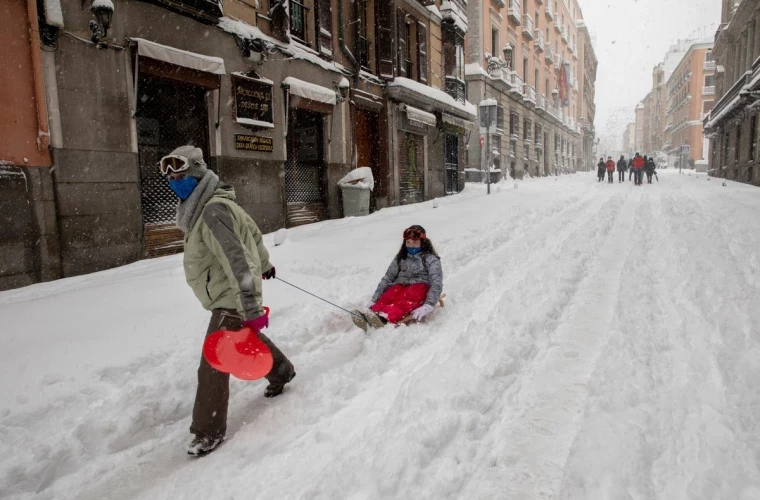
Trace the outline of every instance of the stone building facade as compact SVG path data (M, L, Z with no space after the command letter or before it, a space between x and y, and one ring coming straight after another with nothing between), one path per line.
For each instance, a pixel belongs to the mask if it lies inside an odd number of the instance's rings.
M581 11L575 0L469 0L467 6L471 25L469 30L466 74L469 100L475 104L494 97L498 104L498 131L489 141L493 146L487 153L475 134L470 141L471 167L484 168L487 163L496 165L504 173L513 177L554 175L574 171L584 164L584 144L579 118L589 119L593 113L593 83L595 79L596 61L583 24ZM591 84L585 98L592 106L585 105L582 87L585 81ZM594 75L584 76L586 60L594 70ZM587 125L586 133L593 130Z
M251 2L232 0L119 0L106 31L92 33L91 24L99 25L90 9L92 0L13 0L2 36L13 38L14 56L24 67L2 98L26 105L0 108L3 123L22 123L2 142L0 188L4 216L24 227L8 228L7 250L0 259L0 289L90 272L182 250L182 235L174 226L176 200L155 168L160 158L179 145L192 144L204 149L209 166L235 188L240 203L266 232L342 216L341 194L335 182L354 167L369 166L376 180L370 204L373 210L455 193L463 188L467 141L477 114L465 97L464 54L467 19L464 1L360 0L275 0ZM23 38L25 32L39 33L39 37Z
M760 185L760 176L757 169L760 110L760 32L760 3L751 0L735 1L723 0L721 23L715 37L713 57L716 68L714 106L704 120L705 135L710 141L709 167L714 175L738 181Z

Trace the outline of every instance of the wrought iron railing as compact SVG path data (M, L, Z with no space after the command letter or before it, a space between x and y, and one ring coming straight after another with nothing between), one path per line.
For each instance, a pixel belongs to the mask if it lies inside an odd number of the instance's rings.
M445 82L445 92L457 101L464 103L466 99L466 89L465 82L455 77L447 76Z

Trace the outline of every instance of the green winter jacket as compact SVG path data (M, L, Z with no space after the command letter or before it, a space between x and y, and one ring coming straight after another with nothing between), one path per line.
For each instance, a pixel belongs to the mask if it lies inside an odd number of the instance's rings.
M262 234L253 220L236 202L234 190L229 185L217 188L190 231L184 237L184 268L187 282L205 309L227 308L236 310L247 320L263 316L262 291L262 274L273 268L269 261L269 254L262 241Z

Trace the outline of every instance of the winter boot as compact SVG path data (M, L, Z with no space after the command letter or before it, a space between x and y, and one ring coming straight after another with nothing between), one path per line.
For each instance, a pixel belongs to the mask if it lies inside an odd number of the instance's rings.
M285 384L289 383L297 374L294 370L285 383L279 384L269 383L265 390L265 397L270 398L275 397L279 395L283 392Z
M195 436L187 448L188 455L199 457L203 456L213 451L223 440L223 438L212 438L196 435Z
M351 317L354 324L361 329L366 333L368 331L369 323L366 317L363 313L358 310L353 310Z

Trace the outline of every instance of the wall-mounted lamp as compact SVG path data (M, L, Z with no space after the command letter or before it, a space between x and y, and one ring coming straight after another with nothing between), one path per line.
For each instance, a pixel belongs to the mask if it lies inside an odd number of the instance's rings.
M338 102L344 102L348 96L350 85L349 81L344 77L338 82L333 82L333 87L335 90L338 97Z
M111 26L114 9L114 5L112 0L93 0L90 10L95 16L98 21L91 20L89 24L92 42L97 44L98 48L104 48L108 45L100 40L106 37Z

